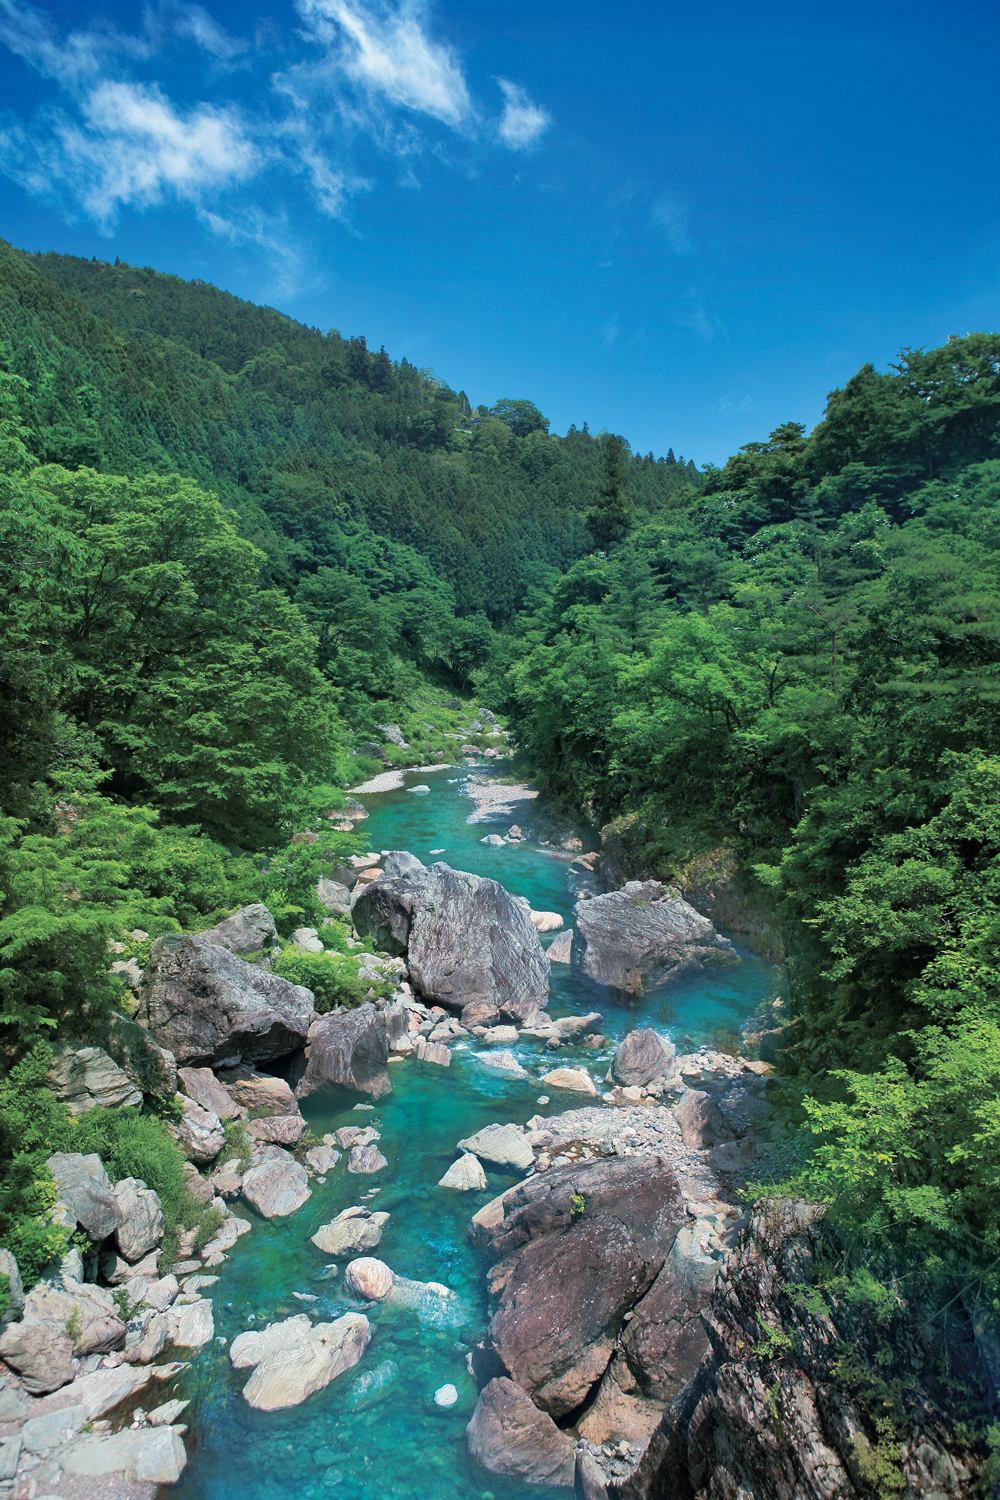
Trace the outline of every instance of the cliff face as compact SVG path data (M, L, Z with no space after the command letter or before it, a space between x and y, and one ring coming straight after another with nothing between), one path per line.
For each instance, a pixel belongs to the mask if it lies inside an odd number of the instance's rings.
M718 1281L704 1320L712 1348L697 1373L669 1407L636 1471L606 1491L625 1500L900 1500L966 1500L989 1493L985 1452L971 1442L955 1414L963 1399L985 1411L985 1371L971 1321L960 1301L938 1311L903 1279L890 1284L888 1296L862 1297L828 1273L842 1251L814 1205L784 1204L758 1208Z

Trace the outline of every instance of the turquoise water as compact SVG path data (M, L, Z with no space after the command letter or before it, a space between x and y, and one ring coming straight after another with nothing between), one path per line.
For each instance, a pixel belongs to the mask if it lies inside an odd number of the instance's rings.
M355 1112L353 1098L311 1098L303 1108L317 1136L347 1124L376 1124L389 1167L375 1178L349 1177L343 1159L300 1212L287 1221L255 1222L222 1268L214 1303L217 1342L195 1355L188 1381L189 1464L178 1491L187 1500L244 1500L249 1487L256 1499L410 1500L431 1493L463 1500L565 1500L565 1492L503 1481L468 1464L463 1433L477 1396L465 1366L466 1353L482 1334L488 1316L481 1263L465 1239L469 1219L481 1204L517 1180L517 1175L490 1171L488 1193L455 1193L435 1186L455 1156L455 1142L493 1120L524 1122L534 1113L557 1113L579 1102L579 1096L557 1097L540 1107L538 1080L506 1080L478 1064L473 1046L459 1045L447 1070L408 1059L391 1067L395 1092L372 1111ZM316 1296L314 1311L326 1320L359 1304L323 1274L328 1260L309 1243L317 1227L354 1202L389 1211L378 1254L401 1276L443 1282L458 1293L463 1309L457 1327L429 1327L412 1312L365 1306L374 1334L362 1364L294 1410L274 1413L253 1412L240 1397L247 1372L231 1372L225 1346L239 1331L303 1311L293 1292ZM429 785L427 795L401 791L363 797L372 815L363 825L369 850L408 849L426 862L436 859L501 881L512 893L570 920L572 904L566 890L567 858L527 845L492 848L477 842L489 828L465 822L472 808L456 772L410 772L407 783ZM744 953L742 966L718 977L690 977L627 1008L609 1005L604 992L570 979L566 966L553 965L552 1012L556 1015L600 1009L610 1039L638 1024L669 1026L683 1048L732 1030L776 995L778 970ZM388 1362L395 1368L382 1388L354 1404L358 1378ZM515 1048L522 1063L536 1074L552 1064L534 1043ZM450 1381L460 1392L459 1405L445 1410L433 1405L433 1390ZM603 1077L608 1060L562 1049L559 1061L585 1062Z

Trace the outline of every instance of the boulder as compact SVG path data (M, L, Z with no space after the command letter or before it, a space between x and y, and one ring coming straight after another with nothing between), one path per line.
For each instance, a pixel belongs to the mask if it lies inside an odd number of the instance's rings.
M166 1227L160 1197L141 1180L129 1177L117 1182L113 1193L123 1217L114 1234L121 1254L130 1262L138 1262L161 1242Z
M72 1115L79 1115L96 1106L113 1107L142 1105L143 1095L130 1078L100 1047L84 1047L76 1050L66 1048L55 1055L47 1076L47 1083L59 1101L66 1104Z
M383 1212L373 1212L361 1207L351 1207L341 1212L329 1223L320 1227L310 1240L322 1252L335 1258L355 1257L378 1246L381 1240L382 1225L388 1220L390 1214Z
M563 927L563 918L557 913L530 910L529 914L531 922L539 933L546 933L556 931Z
M345 1271L345 1284L358 1295L369 1301L384 1301L392 1290L395 1277L390 1268L382 1261L373 1257L361 1257L350 1262Z
M358 1175L369 1175L379 1172L388 1166L387 1160L375 1145L362 1146L357 1145L351 1148L347 1169L348 1173Z
M92 1478L120 1473L125 1480L152 1485L173 1484L178 1481L186 1465L186 1453L178 1430L170 1426L134 1430L128 1429L112 1434L83 1434L59 1451L59 1464L68 1475ZM97 1493L98 1487L94 1486L92 1492Z
M424 869L421 861L408 851L392 851L384 858L383 869L383 878L394 879Z
M0 1329L21 1316L24 1304L24 1291L18 1265L14 1255L8 1250L0 1248L0 1276L7 1277L7 1307L0 1315Z
M214 1194L226 1200L239 1196L242 1186L242 1173L237 1159L232 1158L214 1169L211 1175L210 1182Z
M306 1120L300 1115L285 1114L256 1119L249 1122L246 1128L247 1135L253 1140L287 1146L296 1145L308 1128Z
M372 1127L349 1126L339 1128L335 1133L335 1139L339 1147L344 1150L348 1150L355 1146L366 1146L376 1143L380 1138L379 1132Z
M301 951L317 954L325 952L324 945L318 934L318 929L311 927L301 927L292 932L292 940Z
M321 905L334 914L342 916L350 916L350 891L347 886L333 879L322 877L317 881L316 890L316 895Z
M306 1165L319 1174L326 1174L333 1168L340 1159L341 1153L324 1144L306 1150L305 1159Z
M571 1487L574 1481L575 1456L573 1441L558 1428L552 1418L537 1408L523 1390L506 1376L490 1380L480 1394L473 1416L466 1429L468 1450L473 1460L489 1472L537 1484Z
M458 1191L484 1191L487 1187L487 1177L477 1157L472 1152L465 1152L448 1169L437 1186Z
M312 1330L312 1324L307 1315L303 1313L278 1323L269 1324L262 1330L251 1330L238 1335L232 1341L229 1351L229 1357L234 1369L253 1368L277 1352L295 1347L308 1338Z
M711 922L657 881L631 881L621 889L578 902L574 909L574 933L571 952L571 972L624 994L633 994L662 986L681 973L708 968L725 968L740 962L730 943L717 935Z
M610 1069L613 1081L621 1086L644 1086L657 1077L671 1077L675 1071L676 1049L672 1042L665 1043L657 1033L649 1028L636 1028L627 1035L616 1050Z
M224 1085L209 1068L195 1068L183 1067L177 1070L178 1083L182 1093L202 1108L215 1114L222 1122L238 1117L240 1108Z
M41 1281L26 1296L21 1327L25 1328L32 1324L46 1324L54 1334L69 1336L75 1355L84 1356L94 1353L106 1353L123 1345L125 1336L125 1324L109 1291L92 1283Z
M467 1152L498 1167L525 1171L534 1165L534 1154L526 1138L523 1128L512 1124L502 1125L494 1123L483 1128L468 1138L458 1141L459 1151Z
M171 1310L172 1326L170 1341L178 1348L199 1348L209 1343L214 1336L213 1304L211 1299L200 1298L190 1303L177 1302Z
M138 1017L161 1045L170 1049L180 1064L229 1066L278 1058L304 1045L313 1009L312 993L241 959L203 936L168 934L155 941L145 973Z
M309 1332L293 1345L277 1349L260 1360L243 1391L244 1398L253 1409L268 1411L283 1409L300 1404L310 1395L326 1387L336 1378L359 1362L372 1336L367 1317L359 1313L347 1313L331 1323L309 1325Z
M573 929L571 928L560 932L547 949L547 953L550 963L570 964L573 939Z
M258 902L244 907L215 926L198 934L201 939L223 947L240 957L263 952L266 956L281 947L273 918L267 907Z
M552 1070L542 1075L540 1080L545 1086L595 1096L597 1089L589 1073L583 1068L567 1068L563 1067Z
M685 1145L697 1148L712 1147L734 1139L734 1132L729 1128L715 1099L705 1091L685 1089L672 1113L680 1128L682 1139Z
M39 1395L59 1389L74 1379L77 1367L72 1343L63 1330L42 1322L22 1322L8 1325L0 1336L0 1357L19 1374L25 1390L32 1395Z
M451 1061L451 1054L449 1049L444 1043L427 1041L422 1037L418 1037L415 1043L414 1052L419 1061L439 1066L450 1067Z
M56 1183L59 1203L65 1204L77 1222L95 1242L101 1241L116 1230L122 1219L121 1210L114 1194L110 1180L98 1155L92 1154L84 1156L78 1153L56 1153L46 1162Z
M188 1160L202 1165L215 1161L225 1145L225 1133L219 1117L213 1112L202 1107L189 1098L182 1098L182 1112L173 1124L180 1144Z
M369 1001L353 1010L321 1017L308 1029L308 1041L305 1052L305 1071L295 1091L297 1098L302 1099L326 1085L334 1084L375 1099L392 1092L387 1066L389 1048L385 1018Z
M461 1014L462 1025L469 1030L476 1026L491 1026L499 1021L499 1012L493 1000L476 1000L470 1002L463 1007Z
M509 1049L476 1054L477 1060L482 1066L511 1077L528 1078L528 1072Z
M298 1210L311 1196L306 1170L287 1152L277 1146L268 1148L270 1153L267 1158L254 1162L243 1177L241 1191L245 1200L265 1218L287 1217Z
M257 1112L266 1111L268 1115L289 1114L297 1115L299 1111L298 1103L290 1086L283 1078L257 1072L251 1067L244 1065L236 1068L221 1070L220 1079L229 1095L238 1107Z
M684 1384L693 1377L710 1345L701 1314L708 1308L720 1263L699 1251L697 1243L682 1229L652 1287L637 1305L620 1342L624 1356L643 1393L668 1404Z
M377 948L406 957L413 990L429 999L462 1011L474 1001L486 1001L506 1020L520 1020L547 1002L549 966L527 912L499 883L437 863L392 877L384 875L360 894L354 904L354 923L359 932L370 934Z

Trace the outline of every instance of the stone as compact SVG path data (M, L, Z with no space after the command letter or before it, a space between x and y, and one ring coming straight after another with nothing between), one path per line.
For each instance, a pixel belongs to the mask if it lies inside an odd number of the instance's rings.
M113 1369L100 1369L75 1380L60 1391L60 1402L81 1406L88 1421L97 1420L127 1401L133 1400L150 1387L154 1380L169 1379L185 1367L180 1364L166 1365L153 1368L124 1363Z
M476 1026L490 1026L499 1021L499 1012L492 1000L476 1000L470 1002L463 1007L461 1014L462 1025L469 1030Z
M225 1253L232 1249L240 1237L251 1230L251 1223L231 1213L224 1222L215 1238L204 1246L202 1253L206 1265L219 1264Z
M103 1164L97 1154L56 1153L46 1161L56 1183L59 1202L65 1204L77 1222L95 1242L99 1242L114 1232L121 1221L122 1214Z
M241 1193L243 1175L237 1159L233 1158L214 1169L211 1175L210 1182L214 1194L226 1200L234 1198Z
M609 1500L609 1494L606 1484L606 1475L594 1455L583 1449L578 1449L576 1455L576 1466L574 1482L574 1500Z
M564 1041L577 1041L599 1032L604 1017L599 1013L592 1012L582 1016L570 1016L560 1018L555 1024L559 1037Z
M321 953L325 951L323 942L319 937L317 929L312 927L301 927L292 932L292 940L301 951L312 953Z
M332 1381L359 1362L372 1337L367 1317L359 1313L347 1313L331 1323L308 1325L310 1332L294 1345L277 1349L260 1360L243 1391L244 1398L253 1409L268 1411L283 1409L300 1404L310 1395L328 1386Z
M303 1206L311 1196L306 1170L290 1154L279 1147L270 1147L271 1154L266 1159L253 1163L243 1177L241 1192L246 1201L266 1219L289 1216Z
M173 1326L171 1341L178 1348L199 1348L210 1342L214 1336L213 1304L211 1299L199 1298L196 1302L175 1304L172 1310Z
M178 1481L186 1465L186 1452L178 1432L171 1427L127 1430L112 1434L83 1434L59 1452L59 1463L68 1475L94 1477L120 1473L127 1480L152 1484L173 1484Z
M370 935L378 949L406 957L413 990L426 998L462 1011L473 1001L488 1001L504 1019L518 1021L547 1003L549 966L527 912L499 883L437 863L391 878L385 876L362 892L354 904L354 921L358 932Z
M246 962L207 938L168 934L156 939L146 968L137 1020L147 1027L160 1045L169 1048L181 1065L229 1066L278 1058L304 1045L314 1007L312 992Z
M147 1282L156 1280L159 1274L158 1265L161 1254L160 1249L154 1249L133 1265L113 1251L102 1252L99 1258L99 1268L102 1279L114 1287L138 1280Z
M122 1218L114 1234L121 1254L130 1262L138 1262L161 1242L165 1229L165 1219L159 1195L139 1179L129 1177L118 1182L113 1190Z
M622 1440L638 1454L645 1449L662 1416L662 1403L636 1393L634 1380L629 1369L616 1353L601 1379L596 1396L576 1427L581 1436L597 1447L610 1443L619 1444Z
M471 1136L458 1142L459 1150L470 1153L498 1167L524 1171L534 1165L534 1154L522 1128L512 1124L502 1125L494 1123L483 1128Z
M676 1049L672 1042L665 1043L658 1033L649 1028L637 1028L628 1033L616 1050L610 1070L613 1081L622 1086L644 1086L657 1077L671 1077L675 1070Z
M75 1050L68 1048L55 1054L46 1080L59 1102L65 1103L73 1115L79 1115L97 1106L105 1107L138 1106L142 1104L142 1093L127 1074L100 1047L85 1047Z
M305 1071L295 1091L297 1098L303 1099L324 1086L334 1084L373 1099L381 1098L392 1091L387 1068L388 1044L386 1020L373 1004L366 1002L349 1012L323 1016L310 1026L305 1053Z
M546 933L556 931L563 927L563 919L558 913L531 910L529 914L531 922L539 933Z
M311 1335L312 1323L306 1314L302 1313L278 1323L269 1324L262 1330L251 1330L238 1335L232 1340L229 1351L230 1361L234 1369L252 1368L278 1351L296 1347Z
M358 1175L369 1175L379 1172L388 1166L387 1160L375 1145L362 1146L358 1145L351 1148L347 1168L348 1173Z
M0 1438L0 1480L5 1481L12 1480L16 1474L22 1448L22 1439L19 1434Z
M210 1068L196 1068L182 1067L177 1070L178 1083L182 1093L192 1100L204 1110L214 1113L223 1122L239 1117L240 1106Z
M246 1127L246 1133L251 1140L272 1143L284 1146L296 1145L308 1128L307 1121L300 1115L283 1114L251 1120Z
M474 1414L466 1430L468 1450L473 1460L491 1473L539 1484L569 1487L573 1485L575 1464L573 1441L556 1426L552 1418L537 1408L523 1390L507 1377L498 1377L489 1381L480 1394Z
M178 1399L173 1399L147 1412L147 1419L150 1425L155 1427L175 1424L181 1414L190 1404L190 1400Z
M52 1281L40 1281L26 1297L22 1327L34 1323L48 1324L57 1334L67 1334L73 1345L73 1352L79 1356L108 1352L123 1345L125 1334L125 1324L110 1292L92 1283L69 1282L64 1280L62 1284Z
M326 910L337 915L344 916L350 916L350 889L344 884L326 877L322 877L317 881L316 890L317 899Z
M373 1257L361 1257L350 1262L345 1271L345 1284L358 1295L369 1301L384 1301L392 1290L395 1278L390 1268L382 1261Z
M21 1316L24 1304L24 1291L18 1265L14 1255L8 1250L0 1248L0 1275L7 1277L8 1307L0 1316L0 1329Z
M215 1160L226 1144L224 1130L220 1119L214 1112L204 1109L192 1099L182 1097L182 1113L174 1122L174 1129L185 1155L189 1160L199 1164L206 1164Z
M355 1146L366 1146L376 1143L380 1138L379 1132L372 1127L349 1126L338 1129L335 1133L335 1138L338 1145L344 1150L348 1150Z
M147 1307L160 1311L164 1311L171 1306L179 1293L179 1284L174 1274L169 1274L152 1283L147 1287L144 1300Z
M424 1062L438 1066L449 1067L451 1063L451 1054L449 1048L442 1042L425 1041L422 1037L418 1037L414 1050L419 1061Z
M620 1342L622 1352L643 1393L665 1403L672 1401L683 1385L695 1375L710 1345L701 1314L708 1308L721 1263L700 1252L696 1241L682 1229L652 1287L637 1305Z
M387 724L376 726L383 735L386 742L391 743L402 748L408 748L408 744L405 740L399 725Z
M341 1153L324 1144L306 1150L304 1162L318 1174L325 1174L332 1170L341 1157Z
M598 1092L593 1080L585 1068L570 1068L560 1067L541 1075L541 1082L549 1087L596 1096Z
M437 1186L458 1191L484 1191L487 1187L487 1177L477 1157L472 1152L465 1152L448 1169Z
M259 902L244 907L212 928L197 934L201 939L223 947L234 954L241 957L262 952L267 956L281 947L273 918L266 906Z
M393 879L424 869L422 862L408 851L391 851L384 857L383 874L385 878Z
M28 1420L23 1427L21 1435L25 1449L30 1453L42 1454L74 1437L82 1428L89 1418L86 1409L81 1405L67 1405L57 1410Z
M489 1044L509 1045L517 1042L518 1036L518 1028L511 1025L500 1025L486 1028L481 1040Z
M259 1072L245 1065L233 1069L221 1070L220 1078L232 1100L240 1109L244 1108L251 1111L263 1111L270 1115L287 1114L298 1115L299 1109L294 1093L285 1079Z
M511 1077L525 1078L529 1076L526 1070L513 1053L508 1048L493 1052L475 1054L478 1062L483 1066Z
M371 1211L360 1207L351 1207L341 1212L329 1223L320 1227L310 1240L322 1252L335 1258L356 1257L365 1251L376 1248L381 1240L382 1227L389 1217L388 1213Z
M506 841L502 836L495 834L490 834L481 838L479 842L488 846L495 847L505 847Z
M733 1139L735 1134L728 1126L714 1098L705 1091L685 1089L672 1112L679 1126L684 1144L698 1148L711 1147Z
M572 973L623 994L634 994L661 986L681 973L709 968L722 969L740 962L729 941L718 936L711 922L657 881L630 881L620 890L596 896L575 905L571 965Z
M453 1383L446 1383L435 1390L433 1397L435 1405L445 1408L449 1408L457 1404L459 1398L457 1389Z
M25 1390L32 1395L41 1395L58 1389L74 1379L77 1367L72 1344L62 1329L57 1329L44 1322L22 1322L8 1326L0 1336L0 1357L19 1374Z
M118 975L125 983L130 991L137 996L141 986L143 973L135 956L133 956L126 960L118 960L110 964L108 972Z
M547 950L547 957L551 963L570 964L573 939L573 929L569 928L559 933L549 946Z

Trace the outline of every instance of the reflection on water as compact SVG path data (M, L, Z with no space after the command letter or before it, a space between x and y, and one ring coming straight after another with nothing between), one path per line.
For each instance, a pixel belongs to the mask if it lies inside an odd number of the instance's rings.
M187 1500L244 1500L250 1485L255 1499L417 1500L430 1495L466 1500L565 1500L566 1491L504 1482L468 1463L463 1432L477 1397L465 1363L466 1351L481 1336L487 1310L481 1265L465 1238L469 1218L481 1204L516 1181L518 1176L489 1169L489 1190L482 1194L452 1192L435 1186L455 1157L455 1143L494 1120L524 1123L533 1113L557 1113L582 1101L571 1096L538 1106L538 1080L509 1079L478 1064L471 1047L461 1044L448 1071L410 1059L393 1066L394 1093L371 1112L354 1112L352 1098L311 1097L302 1108L317 1136L360 1121L377 1126L389 1167L375 1178L348 1177L343 1160L292 1219L267 1223L256 1218L221 1271L215 1299L216 1344L195 1354L185 1393L191 1396L188 1467L177 1492ZM366 1307L374 1335L361 1365L297 1409L272 1413L251 1411L239 1395L248 1372L231 1372L225 1346L240 1331L303 1311L295 1291L318 1298L311 1306L324 1321L358 1306L309 1237L343 1208L361 1201L390 1213L377 1254L399 1274L420 1281L441 1281L457 1293L464 1313L456 1326L443 1326L417 1309ZM366 847L376 850L396 848L501 880L512 893L570 920L566 858L522 844L495 848L478 843L488 828L465 823L471 806L458 781L415 771L410 781L426 780L431 791L418 798L401 791L367 798ZM779 971L744 953L742 966L714 976L688 976L629 1005L609 1005L605 990L570 978L568 967L553 965L552 1014L602 1011L606 1035L618 1038L638 1023L670 1028L682 1049L736 1035L740 1022L775 997ZM536 1074L550 1065L535 1043L516 1047L519 1060ZM434 1404L433 1391L449 1382L458 1389L458 1403L445 1409Z

